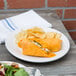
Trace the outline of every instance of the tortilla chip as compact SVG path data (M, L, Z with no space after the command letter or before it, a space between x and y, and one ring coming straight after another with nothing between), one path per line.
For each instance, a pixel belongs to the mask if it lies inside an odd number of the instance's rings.
M44 33L43 29L38 27L34 27L34 28L26 30L27 33L31 33L29 32L34 33Z
M46 38L54 38L55 36L56 35L52 32L47 32L46 34Z
M61 34L58 34L57 32L56 37L57 38L61 38Z

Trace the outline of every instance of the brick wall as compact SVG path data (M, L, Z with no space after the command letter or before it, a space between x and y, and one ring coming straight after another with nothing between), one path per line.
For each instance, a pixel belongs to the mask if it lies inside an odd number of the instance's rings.
M4 11L9 10L15 10L15 9L19 10L17 9L22 10L26 10L34 8L32 9L39 9L37 10L42 9L55 9L60 18L64 24L64 25L68 30L68 31L72 37L75 42L76 40L76 0L0 0L0 10L6 10Z

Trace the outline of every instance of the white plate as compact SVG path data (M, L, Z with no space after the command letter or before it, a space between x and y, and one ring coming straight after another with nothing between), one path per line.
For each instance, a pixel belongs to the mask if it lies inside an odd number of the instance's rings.
M22 51L17 45L15 41L15 35L20 31L16 31L14 32L9 34L8 37L5 42L6 47L11 54L16 57L22 60L30 62L40 63L49 62L57 60L61 58L68 53L69 49L70 49L70 45L69 41L66 36L62 33L54 29L48 28L43 28L45 32L56 32L61 34L62 36L61 35L62 45L62 49L58 52L56 52L56 56L54 57L48 58L38 57L34 57L30 56L22 55L21 51ZM26 29L27 29L27 28L26 27Z
M23 68L28 72L29 76L44 76L40 73L39 69L38 69L31 67L27 67L19 63L17 63L19 66L19 67ZM9 61L0 61L0 63L5 63L9 65L11 65L13 62ZM15 63L17 62L14 62Z

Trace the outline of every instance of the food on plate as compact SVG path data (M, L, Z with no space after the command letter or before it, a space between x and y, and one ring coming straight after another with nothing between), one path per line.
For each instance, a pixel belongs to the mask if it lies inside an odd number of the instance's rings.
M14 63L10 64L6 63L0 63L0 76L29 76L29 75L25 70L24 68L20 68L18 64Z
M25 55L33 56L42 57L52 57L56 56L55 52L57 52L61 50L62 44L62 40L59 38L61 38L61 34L54 32L44 32L44 30L43 29L38 27L35 27L30 29L24 30L23 30L16 35L16 42L18 46L18 47L22 48L22 54Z
M22 54L27 55L35 56L44 57L51 57L55 56L55 54L51 52L49 53L48 49L47 51L43 51L47 49L45 48L41 48L41 45L40 44L38 45L32 41L31 41L27 39L25 39L25 40L20 42L19 44L21 44L20 47L21 45L23 52L22 50ZM48 54L47 55L47 53L48 53Z

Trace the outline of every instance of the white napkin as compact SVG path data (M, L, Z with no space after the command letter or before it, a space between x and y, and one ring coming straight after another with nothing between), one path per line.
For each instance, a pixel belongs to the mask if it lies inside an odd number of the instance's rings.
M52 27L52 25L44 19L38 15L35 11L31 10L29 11L24 13L11 17L1 20L0 21L0 43L3 43L4 42L6 38L8 33L12 32L19 29L31 27L35 26L44 27Z

